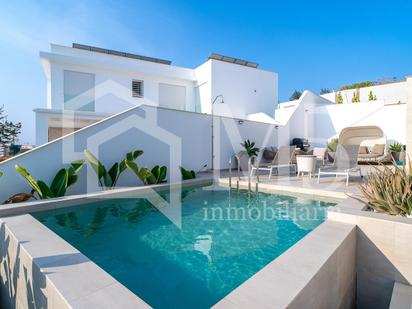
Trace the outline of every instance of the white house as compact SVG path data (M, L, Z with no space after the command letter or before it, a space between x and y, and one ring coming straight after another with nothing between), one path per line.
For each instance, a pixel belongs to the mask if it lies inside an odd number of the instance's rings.
M213 105L213 114L243 119L263 119L272 121L278 100L278 73L258 69L258 64L252 62L211 53L206 62L194 69L174 66L170 61L78 44L69 47L52 44L50 52L41 52L40 56L47 80L47 107L35 109L36 117L36 144L40 145L134 106L142 104L208 114L212 113L212 101L221 94L224 104Z

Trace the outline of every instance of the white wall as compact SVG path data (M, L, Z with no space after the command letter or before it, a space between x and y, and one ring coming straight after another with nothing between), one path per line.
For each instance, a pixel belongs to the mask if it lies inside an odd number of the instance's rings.
M95 112L113 114L123 111L135 105L144 104L158 106L159 102L159 83L180 86L186 88L185 102L176 107L177 108L182 105L185 106L186 110L194 111L195 91L195 83L191 80L176 79L159 76L137 72L118 72L102 68L93 67L72 63L57 63L51 62L51 74L52 78L51 87L51 107L54 109L63 109L64 97L64 70L68 70L93 74L95 75ZM113 95L109 95L110 91L104 87L98 87L108 81L112 81L123 88L123 96L131 98L127 101L120 98L119 94ZM144 81L144 98L132 98L132 92L131 88L133 79Z
M195 69L184 68L92 52L63 46L52 45L51 53L41 52L41 56L46 76L50 83L48 90L48 108L62 109L64 100L64 70L74 71L94 74L96 87L110 81L122 86L125 93L122 97L131 96L131 87L132 79L144 80L144 98L133 98L134 102L121 100L117 97L108 94L105 86L95 90L96 101L95 99L96 112L113 114L139 104L159 106L159 84L166 84L185 87L185 110L211 114L211 102L218 95L224 95L225 107L215 105L214 113L219 115L230 116L246 119L248 114L259 113L263 112L272 117L278 101L278 77L276 73L216 60L209 60ZM178 110L183 104L174 104ZM172 97L170 102L177 101ZM172 102L167 107L172 107Z
M389 145L395 140L405 145L406 139L405 135L406 131L406 121L405 117L406 111L406 104L384 105L384 102L372 102L352 104L334 104L316 108L314 117L315 121L315 127L314 136L320 143L324 142L331 137L338 134L343 128L351 126L358 126L373 125L378 126L385 132Z
M5 173L0 179L0 200L2 201L14 194L20 192L26 192L30 190L24 179L16 172L14 167L16 163L21 164L36 178L50 183L56 172L68 162L78 159L84 159L83 150L91 147L87 144L99 134L103 134L106 141L98 147L99 151L99 159L107 166L122 160L127 152L141 148L146 153L136 162L140 166L152 167L158 164L170 166L168 141L160 141L149 134L157 132L146 132L147 126L144 122L134 122L131 128L129 119L135 115L143 118L150 119L150 123L157 124L159 128L177 136L181 139L182 166L189 169L199 170L206 164L207 168L211 168L211 116L197 113L186 112L148 106L134 108L106 119L62 138L15 157L0 164L0 170ZM215 125L221 127L221 133L217 135L215 152L217 156L215 163L215 168L227 168L229 158L241 149L240 143L248 138L256 142L257 147L261 148L267 145L276 145L278 131L274 125L243 120L241 124L235 119L215 117ZM128 170L121 178L119 182L119 186L134 186L139 184L136 177ZM84 193L86 189L86 174L84 169L81 173L79 182L68 193ZM118 129L116 128L125 130L111 138L107 137ZM74 149L69 146L74 144Z
M395 141L405 144L406 140L405 134L406 132L406 104L393 104L389 105L382 101L377 101L361 103L341 104L335 104L325 99L324 96L320 96L309 91L305 91L299 100L280 104L280 108L275 111L275 120L286 126L281 130L288 130L290 138L297 137L303 137L308 139L313 146L325 146L329 139L338 135L343 128L353 126L361 126L372 125L379 126L385 133L389 144ZM287 136L287 134L282 134L282 136Z
M382 101L386 104L391 104L400 102L405 104L406 100L406 82L399 82L395 83L391 83L369 87L359 88L360 98L360 102L365 102L369 101L368 96L371 90L376 97L380 101ZM356 89L337 91L342 94L343 103L352 103L353 93L356 92ZM335 102L335 98L336 92L334 92L327 94L321 96L331 101Z
M234 64L216 60L209 60L211 63L211 83L212 81L211 97L213 98L219 95L223 95L226 106L216 105L215 110L216 114L241 118L245 118L245 115L262 112L272 117L277 106L278 98L278 77L276 73Z

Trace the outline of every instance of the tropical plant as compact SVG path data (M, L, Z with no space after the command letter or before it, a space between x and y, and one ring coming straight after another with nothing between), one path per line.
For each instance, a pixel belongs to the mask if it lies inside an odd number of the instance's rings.
M332 152L336 152L337 147L339 140L338 138L334 138L329 141L327 147L328 145L328 149Z
M247 153L249 157L256 156L258 155L259 149L260 148L255 147L255 142L250 142L248 138L244 143L241 143L241 145L245 150Z
M126 156L120 163L116 162L108 169L88 150L85 150L84 153L87 160L95 172L97 176L98 180L100 186L104 188L112 188L116 186L118 180L120 175L127 169L127 163L128 161L132 162L144 153L142 150L136 150L132 152L127 153Z
M403 150L403 145L401 143L395 142L391 145L390 146L390 151L395 152L402 152Z
M183 180L187 180L196 178L196 173L192 170L187 170L182 167L180 167L181 175L182 173L182 178Z
M360 190L364 198L364 199L353 197L360 201L375 211L392 215L396 215L403 216L412 215L412 176L411 174L412 164L409 162L409 169L404 166L400 167L394 162L393 169L385 165L382 165L382 170L376 167L373 173L369 174L367 183L360 186Z
M78 179L78 174L83 166L84 162L83 160L79 160L71 163L69 168L63 168L58 171L49 187L44 181L40 180L36 180L25 168L18 164L15 165L16 170L24 177L31 187L32 191L31 196L36 192L40 199L45 199L64 196L68 188L76 183Z
M336 95L336 96L335 100L337 104L343 104L343 97L341 93L342 92L338 92Z
M327 94L332 92L330 89L326 88L322 88L320 91L320 95Z
M147 176L147 183L150 184L158 184L162 183L166 181L167 172L167 168L166 166L162 166L156 165L157 166L153 167L151 171L150 170L151 174L148 178Z
M142 181L144 185L158 184L162 183L166 181L167 171L167 167L165 166L161 166L161 167L157 165L151 170L147 168L143 167L144 168L139 168L137 164L134 162L130 161L126 161L126 164L129 169Z
M301 91L295 90L292 94L289 99L290 101L297 100L301 97L302 93Z

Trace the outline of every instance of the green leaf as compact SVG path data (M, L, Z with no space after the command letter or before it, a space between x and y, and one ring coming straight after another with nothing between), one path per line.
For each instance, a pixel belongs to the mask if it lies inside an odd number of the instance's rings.
M131 161L125 160L127 161L124 161L126 166L135 173L136 176L138 176L139 170L137 164Z
M82 168L84 164L85 161L83 160L76 160L78 161L74 161L70 163L72 170L73 168L74 173L78 174Z
M24 177L31 187L32 189L36 191L41 199L43 199L43 193L37 182L28 172L25 168L18 164L16 164L15 167L16 170Z
M63 168L57 173L51 184L50 189L53 193L54 198L55 197L60 197L65 195L66 190L68 182L68 170L67 170Z
M135 152L134 150L133 157L135 161L139 156L143 155L144 151L140 150L136 150Z
M160 169L160 173L158 178L158 180L159 178L158 183L164 182L167 175L167 168L166 166L162 166Z
M127 169L126 161L128 160L125 159L121 161L119 165L119 173L120 175L123 171Z
M154 176L152 174L147 168L141 168L140 170L139 168L138 175L139 179L145 184L150 183L150 181L153 181Z
M112 186L115 186L116 183L119 170L119 165L116 161L109 170L107 174L108 174L111 180Z
M44 199L51 198L55 197L53 192L51 190L47 185L47 184L40 180L38 182L37 180L37 185L38 185L42 193L42 195L41 199Z
M90 151L86 150L84 152L86 158L97 175L99 180L107 174L105 167L101 163Z
M3 172L1 170L0 173L0 177L3 176Z

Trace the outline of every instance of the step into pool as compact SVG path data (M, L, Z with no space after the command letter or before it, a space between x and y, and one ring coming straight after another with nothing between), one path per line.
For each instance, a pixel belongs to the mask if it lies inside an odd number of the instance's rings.
M178 228L144 198L108 199L92 203L36 213L32 215L76 248L150 305L155 308L209 308L293 245L325 220L328 207L336 205L333 203L283 195L260 193L252 193L245 190L207 190L200 186L182 188L182 227ZM168 192L158 192L167 200Z

